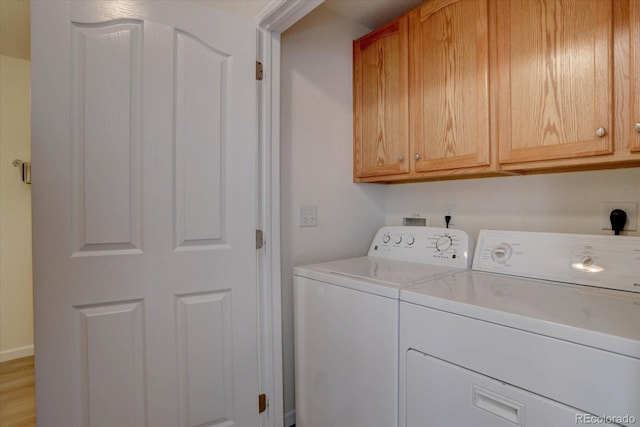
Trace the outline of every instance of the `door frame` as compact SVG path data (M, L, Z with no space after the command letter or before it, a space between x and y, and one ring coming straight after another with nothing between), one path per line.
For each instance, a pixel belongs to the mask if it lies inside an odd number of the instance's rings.
M280 39L282 33L322 3L325 0L275 0L267 3L256 16L257 30L257 60L262 62L265 75L265 79L257 84L258 138L258 211L257 226L264 232L265 242L263 249L258 251L259 347L260 378L261 392L268 395L268 410L260 416L261 427L284 427L282 345L281 262L280 227L280 73L281 48Z

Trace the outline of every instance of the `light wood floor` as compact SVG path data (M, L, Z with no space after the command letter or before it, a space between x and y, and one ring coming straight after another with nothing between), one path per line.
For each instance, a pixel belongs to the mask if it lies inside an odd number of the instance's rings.
M0 427L35 427L35 392L34 369L34 357L33 356L0 363Z

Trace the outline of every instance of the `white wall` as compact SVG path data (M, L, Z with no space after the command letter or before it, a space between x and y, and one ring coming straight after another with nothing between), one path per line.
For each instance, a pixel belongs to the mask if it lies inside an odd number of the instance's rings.
M640 202L640 168L599 171L489 178L396 185L389 187L386 199L386 208L389 224L397 224L399 216L413 212L423 212L430 215L431 225L440 226L444 223L443 204L455 204L457 213L455 226L477 236L478 231L483 228L598 234L612 233L601 229L601 201ZM630 235L640 235L637 231L623 233Z
M386 187L352 184L352 96L351 41L370 30L351 22L320 6L282 35L281 116L281 184L283 352L284 378L284 407L286 412L294 408L292 280L292 266L321 261L365 255L374 232L385 222L384 194ZM318 227L298 228L298 209L301 204L317 205Z
M31 190L29 185L21 183L19 169L12 166L12 162L15 158L30 162L30 63L26 60L0 55L0 362L33 354L33 327L31 253Z

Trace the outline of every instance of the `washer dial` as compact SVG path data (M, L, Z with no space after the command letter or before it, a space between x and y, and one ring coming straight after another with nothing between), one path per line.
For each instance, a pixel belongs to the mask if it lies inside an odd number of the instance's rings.
M436 242L436 249L440 252L445 252L449 250L453 246L453 242L451 237L448 235L443 235L438 238Z
M494 247L491 251L491 257L495 262L499 263L503 263L507 261L511 257L512 253L512 247L508 244L504 243Z

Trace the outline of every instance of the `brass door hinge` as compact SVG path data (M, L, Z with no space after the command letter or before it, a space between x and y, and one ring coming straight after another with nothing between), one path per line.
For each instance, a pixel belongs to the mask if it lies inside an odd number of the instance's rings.
M258 229L257 231L256 229L256 249L260 249L264 247L264 235L263 231Z
M256 62L256 80L261 81L263 80L264 73L263 70L263 65L261 62L257 61Z
M262 413L266 411L267 407L267 398L266 394L260 394L258 398L259 412L260 413Z

